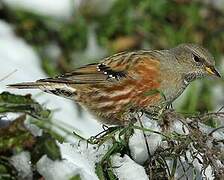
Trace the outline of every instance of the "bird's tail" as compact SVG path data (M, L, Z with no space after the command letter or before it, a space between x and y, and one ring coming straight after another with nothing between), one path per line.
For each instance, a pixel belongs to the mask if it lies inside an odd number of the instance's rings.
M63 81L53 81L52 79L52 83L50 80L46 79L42 80L39 80L35 82L27 82L12 84L6 85L10 88L23 89L39 89L45 92L50 93L55 95L60 96L71 99L75 96L76 96L76 88L69 86Z
M44 82L24 82L22 83L10 84L6 86L10 88L23 89L40 89L40 87L45 85L46 83L44 85Z

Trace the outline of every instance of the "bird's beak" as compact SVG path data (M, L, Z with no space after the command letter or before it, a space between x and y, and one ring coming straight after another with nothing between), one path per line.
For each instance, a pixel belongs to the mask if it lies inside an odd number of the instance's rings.
M219 72L213 67L205 67L206 72L211 75L214 75L221 78L221 76Z

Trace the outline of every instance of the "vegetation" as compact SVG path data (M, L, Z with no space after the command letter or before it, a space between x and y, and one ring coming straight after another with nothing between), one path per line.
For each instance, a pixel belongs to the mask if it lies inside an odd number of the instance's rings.
M117 0L107 13L102 14L92 10L88 5L80 7L69 20L64 21L50 17L46 17L20 9L13 9L0 2L0 19L13 25L16 34L22 38L34 48L39 55L43 70L50 76L54 76L85 64L100 60L84 55L88 48L89 32L92 28L97 38L97 45L106 52L101 58L122 51L138 49L154 49L169 48L184 42L192 42L202 44L210 50L217 60L217 64L220 64L224 45L223 20L224 12L202 1L190 0L162 0L152 1L144 0L140 1L122 0ZM201 162L204 170L210 165L217 179L223 177L224 170L218 168L217 161L223 162L223 152L216 146L224 141L213 138L212 134L220 129L220 118L224 121L222 112L208 113L208 111L214 111L214 97L212 93L215 82L223 85L223 81L218 82L203 80L199 90L193 85L188 92L187 97L176 109L181 112L187 113L186 117L177 113L170 112L156 119L164 129L164 133L158 132L131 124L126 127L106 128L103 133L93 138L87 139L88 143L96 144L100 146L108 141L112 141L112 146L96 166L96 173L100 179L116 179L111 166L111 156L116 153L126 154L130 155L128 141L136 128L148 132L161 134L168 147L158 148L150 159L144 166L151 179L173 179L177 168L183 167L183 176L187 176L188 169L184 169L180 159L184 158L188 162L189 168L195 168L192 164L194 158ZM44 153L53 160L61 158L56 141L64 142L64 138L51 128L56 127L68 133L72 134L51 121L50 111L37 102L29 95L24 96L11 94L3 91L0 95L0 122L7 112L22 113L14 121L0 128L0 179L18 179L18 173L9 160L13 153L27 150L31 152L31 160L34 165ZM184 135L176 133L170 130L170 122L177 120L177 116L189 133ZM28 120L43 130L42 136L34 136L23 123ZM200 122L214 128L214 132L206 133L200 130ZM55 56L48 50L53 44L59 51ZM172 169L167 170L167 160L172 160L173 164ZM34 166L34 178L41 178ZM192 162L186 155L191 152ZM208 140L213 145L208 148ZM78 175L71 179L81 179ZM115 134L119 137L114 138ZM75 133L77 137L82 138Z

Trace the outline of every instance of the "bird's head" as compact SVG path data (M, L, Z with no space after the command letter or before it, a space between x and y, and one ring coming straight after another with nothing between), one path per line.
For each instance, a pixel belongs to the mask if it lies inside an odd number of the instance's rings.
M221 77L219 73L215 68L215 62L213 57L210 52L201 46L194 44L182 44L178 46L172 49L171 48L171 52L174 52L175 57L179 65L176 67L180 73L181 73L186 77L188 81L191 81L198 78L210 75Z

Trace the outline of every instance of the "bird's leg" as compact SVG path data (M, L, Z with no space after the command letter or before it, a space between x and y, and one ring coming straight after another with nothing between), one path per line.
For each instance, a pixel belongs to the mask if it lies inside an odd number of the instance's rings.
M165 105L166 109L173 109L173 105L172 102L165 102L166 106Z
M157 111L144 111L144 115L145 114L147 118L154 120L158 120L158 117L157 119L159 112Z
M159 120L163 114L165 112L171 109L166 107L168 106L164 106L160 107L158 105L158 107L151 110L148 110L144 111L144 112L149 119L155 120Z
M158 120L158 117L160 113L162 107L158 106L152 106L148 109L144 110L141 111L146 115L147 118L154 120Z
M134 124L137 120L136 118L136 114L137 112L133 110L130 110L124 114L123 115L124 120L123 121L124 127L130 126L130 124Z
M172 103L173 102L167 101L166 100L160 108L158 112L158 117L160 118L162 116L164 112L171 110L173 110L173 106Z
M166 109L173 109L173 104L171 102L167 102Z
M158 117L157 115L158 119L160 119L162 117L165 111L169 110L169 108L166 108L169 106L165 106L161 108L158 113Z

